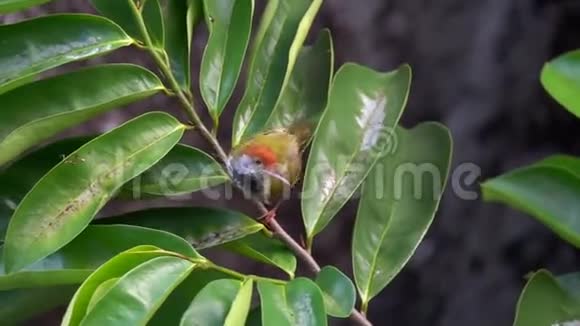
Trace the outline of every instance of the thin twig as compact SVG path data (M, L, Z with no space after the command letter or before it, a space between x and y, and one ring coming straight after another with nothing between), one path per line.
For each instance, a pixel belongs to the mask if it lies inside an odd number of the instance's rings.
M318 274L321 270L320 266L309 252L294 240L276 220L272 219L268 225L274 236L283 242L298 258L302 260L313 274ZM360 325L367 326L373 326L362 313L355 309L354 308L349 318L353 321ZM268 210L262 202L256 200L252 200L262 214L268 213Z

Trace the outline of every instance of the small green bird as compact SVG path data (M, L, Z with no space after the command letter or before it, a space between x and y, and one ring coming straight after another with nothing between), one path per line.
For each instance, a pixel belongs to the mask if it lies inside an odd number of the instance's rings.
M301 123L287 129L278 129L259 134L237 146L232 150L227 162L227 168L234 182L254 199L258 200L274 208L264 216L266 222L275 217L276 210L280 204L290 193L290 189L299 180L302 170L302 159L303 151L310 139L313 131L309 124Z

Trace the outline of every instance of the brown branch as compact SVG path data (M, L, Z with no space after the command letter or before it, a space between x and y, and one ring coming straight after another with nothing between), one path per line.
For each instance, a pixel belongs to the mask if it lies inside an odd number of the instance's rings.
M272 219L268 225L274 236L283 242L296 256L302 260L313 274L318 274L321 269L319 265L309 252L294 240L276 220ZM366 319L364 315L355 309L354 308L349 318L353 321L360 325L369 326L373 325ZM263 215L269 211L261 202L254 200L254 202L260 211Z
M282 226L274 219L273 219L268 222L268 227L276 238L283 242L300 260L306 264L311 273L315 275L319 273L321 269L320 266L310 253L290 236ZM366 318L364 314L354 308L349 318L359 325L366 326L372 326L372 323ZM261 214L267 214L269 211L263 203L257 200L253 199L251 200L256 206ZM244 193L243 189L235 185L242 193Z

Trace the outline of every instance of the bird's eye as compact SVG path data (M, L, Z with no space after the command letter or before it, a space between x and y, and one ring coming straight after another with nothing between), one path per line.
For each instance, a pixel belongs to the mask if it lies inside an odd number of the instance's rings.
M262 163L262 161L258 159L257 159L254 161L256 165L261 165Z

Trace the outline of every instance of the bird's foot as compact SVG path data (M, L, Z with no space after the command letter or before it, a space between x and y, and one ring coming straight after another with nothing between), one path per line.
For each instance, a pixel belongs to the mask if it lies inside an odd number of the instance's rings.
M270 223L276 218L277 212L276 214L276 209L272 209L267 212L257 219L259 221L265 225L266 225L266 227L270 228Z

